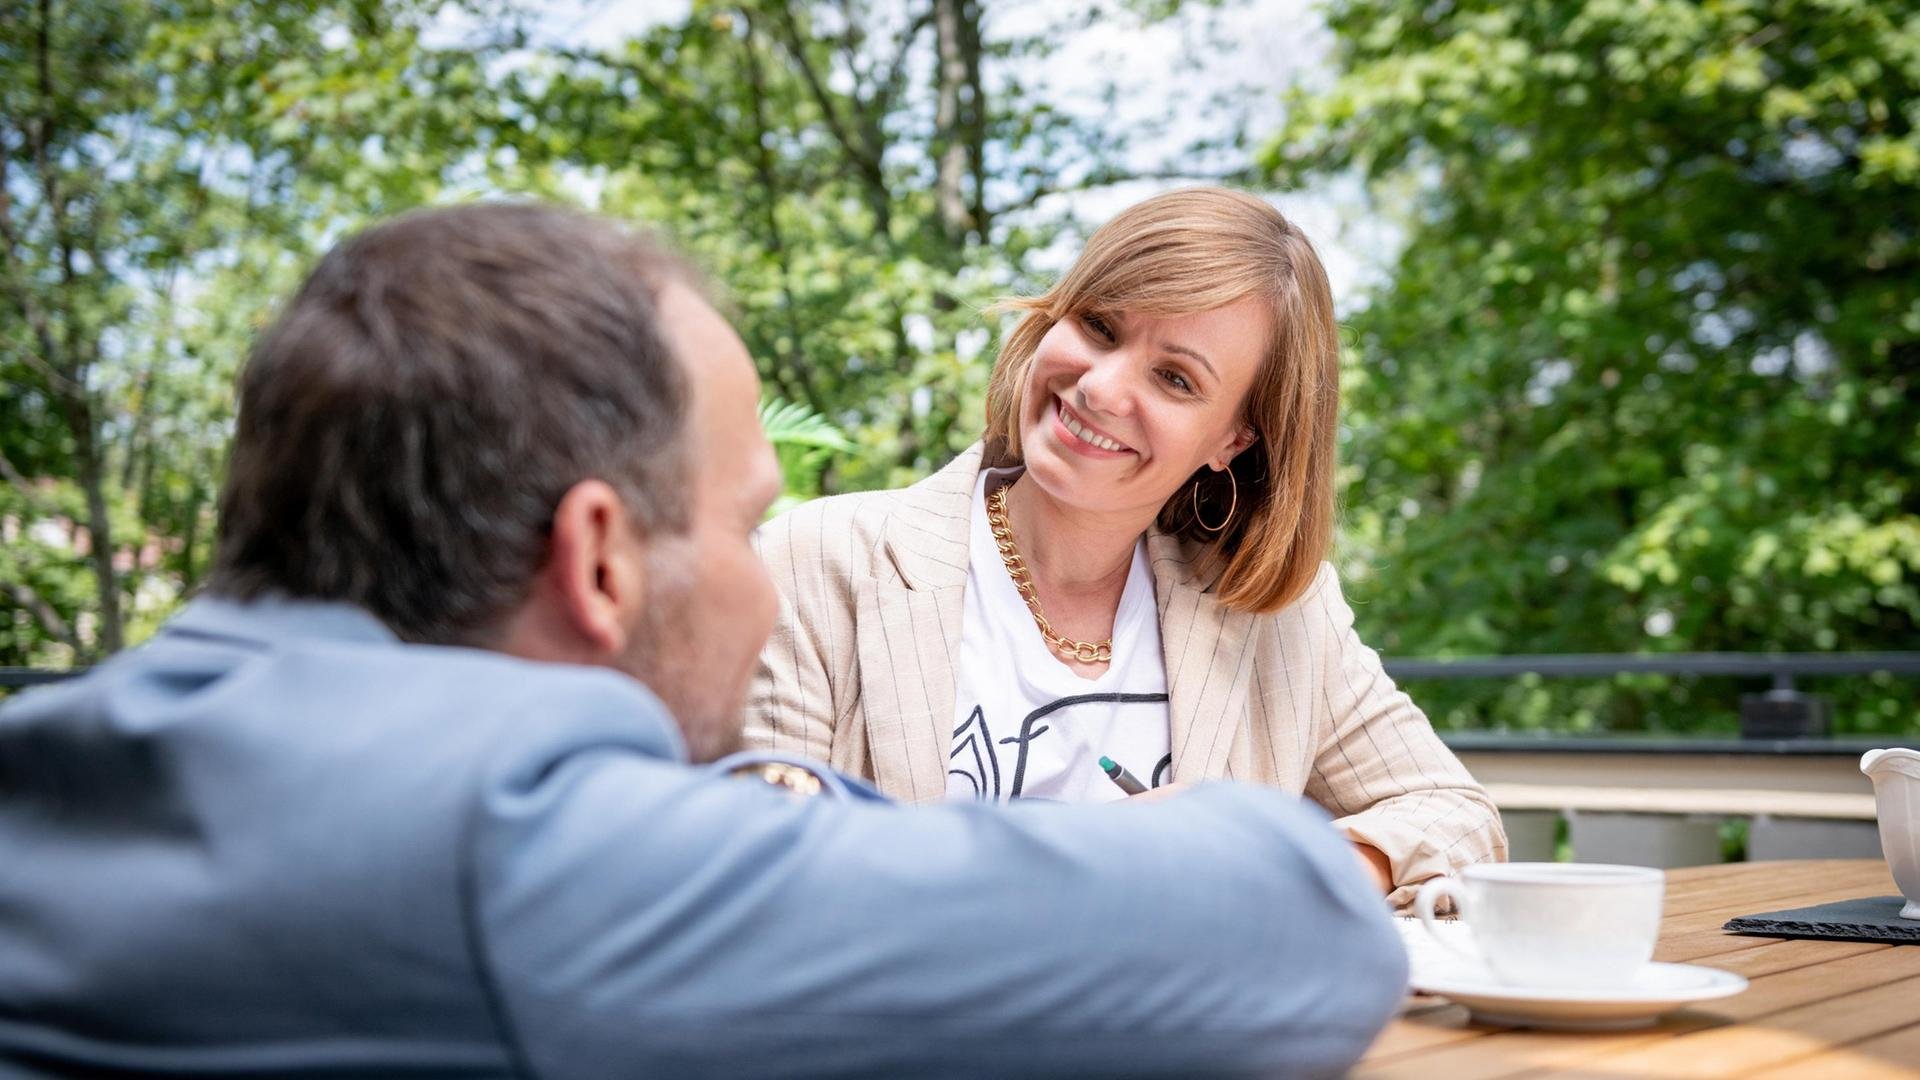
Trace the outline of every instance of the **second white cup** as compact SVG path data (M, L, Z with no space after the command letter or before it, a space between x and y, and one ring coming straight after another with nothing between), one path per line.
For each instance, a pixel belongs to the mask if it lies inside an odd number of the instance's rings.
M1423 885L1415 897L1415 912L1431 931L1439 898L1450 898L1467 929L1480 959L1504 983L1524 987L1609 989L1629 986L1650 960L1657 940L1663 904L1664 874L1658 869L1618 865L1566 863L1492 863L1467 866L1456 877L1432 879ZM1434 938L1452 947L1454 942L1436 932Z

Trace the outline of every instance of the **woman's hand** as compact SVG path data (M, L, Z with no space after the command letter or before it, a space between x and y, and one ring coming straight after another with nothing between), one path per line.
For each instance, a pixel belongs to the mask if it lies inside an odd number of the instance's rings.
M1384 896L1392 892L1394 887L1392 877L1390 861L1384 852L1369 845L1352 840L1351 844L1356 856L1365 868L1370 879L1374 881L1377 889Z

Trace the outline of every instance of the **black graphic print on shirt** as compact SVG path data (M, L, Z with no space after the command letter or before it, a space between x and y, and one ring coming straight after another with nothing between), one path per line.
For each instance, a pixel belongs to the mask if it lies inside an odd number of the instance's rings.
M1055 730L1053 725L1038 722L1073 706L1087 704L1127 704L1160 705L1169 701L1168 694L1103 693L1065 696L1031 711L1023 720L1018 734L994 741L982 708L976 704L965 722L954 730L949 775L964 777L971 784L976 798L993 801L1021 797L1030 747L1037 740ZM1016 746L1011 781L1003 793L999 746ZM1152 773L1151 786L1158 787L1165 783L1171 764L1170 752L1157 764Z
M955 768L950 763L949 776L959 775L972 783L975 799L999 799L1001 783L999 766L982 708L976 704L966 721L954 733L954 746L950 754L950 762L959 761L961 767Z

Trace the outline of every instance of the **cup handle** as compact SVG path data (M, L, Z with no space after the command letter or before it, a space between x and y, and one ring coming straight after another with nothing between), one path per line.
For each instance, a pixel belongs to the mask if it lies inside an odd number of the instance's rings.
M1461 958L1478 964L1482 959L1477 952L1463 946L1456 936L1443 934L1436 927L1436 901L1444 897L1453 900L1455 913L1464 913L1465 894L1459 882L1449 877L1436 877L1422 884L1414 898L1414 910L1428 937Z

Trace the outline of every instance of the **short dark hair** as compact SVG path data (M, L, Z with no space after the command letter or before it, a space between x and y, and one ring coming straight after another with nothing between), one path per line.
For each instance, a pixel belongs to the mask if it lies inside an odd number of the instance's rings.
M535 204L480 204L413 212L353 236L326 254L255 348L239 380L238 420L220 505L219 536L208 591L242 599L271 594L354 603L378 616L404 640L473 644L522 602L547 553L553 511L569 487L591 477L615 486L642 531L678 532L687 525L685 421L688 382L659 325L657 294L671 280L700 289L698 274L647 238L585 214Z

